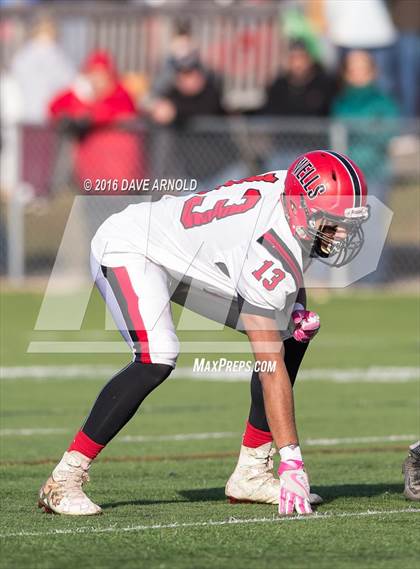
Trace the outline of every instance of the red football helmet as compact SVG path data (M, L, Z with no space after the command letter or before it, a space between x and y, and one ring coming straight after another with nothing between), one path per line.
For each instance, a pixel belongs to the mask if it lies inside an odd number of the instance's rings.
M306 252L312 257L318 257L328 264L338 267L349 263L359 253L364 241L362 225L369 217L369 209L367 205L367 185L361 170L347 157L334 151L318 150L299 156L288 169L283 197L286 215L292 232Z

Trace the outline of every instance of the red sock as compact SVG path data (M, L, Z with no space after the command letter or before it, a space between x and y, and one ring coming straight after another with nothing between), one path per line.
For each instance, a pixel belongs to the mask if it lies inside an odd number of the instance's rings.
M95 442L82 431L79 431L76 435L69 448L68 447L68 452L72 451L76 451L93 460L98 455L105 445L101 445Z
M263 431L251 425L248 420L246 424L246 428L243 437L243 445L252 448L256 448L262 445L274 441L270 431Z

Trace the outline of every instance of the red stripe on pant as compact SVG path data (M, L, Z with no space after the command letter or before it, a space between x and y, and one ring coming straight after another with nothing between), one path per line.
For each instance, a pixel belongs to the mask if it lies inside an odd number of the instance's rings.
M134 290L128 273L125 267L117 267L112 269L119 284L121 290L127 303L128 312L135 328L134 331L136 334L140 343L140 361L143 363L152 363L150 355L149 342L147 332L139 310L139 299Z

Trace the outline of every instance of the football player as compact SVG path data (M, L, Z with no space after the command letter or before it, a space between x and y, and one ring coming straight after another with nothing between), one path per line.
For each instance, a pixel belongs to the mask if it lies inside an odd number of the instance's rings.
M407 499L415 501L420 501L420 441L417 442L410 445L408 455L402 466L402 471L405 480L404 495Z
M303 286L303 270L310 257L316 257L333 266L343 266L357 255L363 244L363 224L368 218L367 189L363 174L349 158L332 151L314 151L299 157L287 171L276 171L238 181L230 181L211 191L180 197L166 196L157 202L132 205L108 218L98 230L92 241L92 269L95 280L121 332L133 350L133 360L107 383L98 396L86 420L60 461L40 490L39 505L47 511L71 515L89 515L101 513L101 508L90 500L83 490L93 460L134 415L144 399L169 376L175 366L179 348L170 307L170 298L214 319L242 329L248 336L256 361L274 363L275 371L253 373L251 380L251 406L237 465L226 486L226 494L231 500L278 504L280 514L310 514L313 501L299 443L295 419L292 387L309 341L319 329L319 315L307 310ZM273 474L273 443L280 453L279 480ZM290 326L290 334L280 334Z

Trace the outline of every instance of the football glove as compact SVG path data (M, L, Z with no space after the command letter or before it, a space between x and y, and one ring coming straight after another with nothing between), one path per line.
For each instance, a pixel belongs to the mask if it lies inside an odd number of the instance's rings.
M308 477L304 469L304 465L302 461L294 461L290 460L280 462L279 470L280 484L279 515L292 515L296 509L297 514L311 514L312 510L309 499L310 489Z
M320 328L320 319L318 314L314 312L306 310L302 308L295 310L292 314L292 319L295 326L295 329L292 336L299 342L307 343L316 335Z

